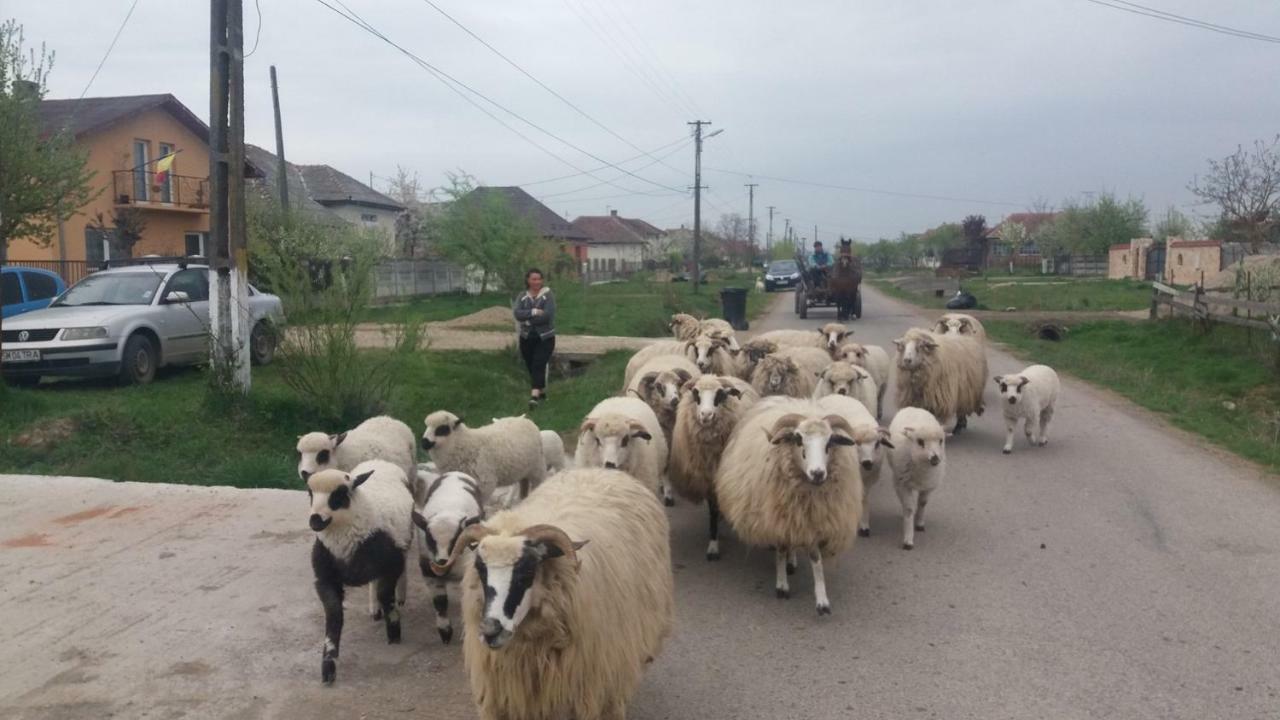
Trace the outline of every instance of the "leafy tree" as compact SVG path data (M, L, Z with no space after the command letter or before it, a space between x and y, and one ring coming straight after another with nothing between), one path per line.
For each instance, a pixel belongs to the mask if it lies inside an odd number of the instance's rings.
M1000 241L1010 247L1009 261L1008 265L1010 274L1014 273L1015 258L1028 241L1029 237L1027 229L1023 224L1016 222L1005 222L1000 225Z
M1052 255L1061 254L1104 255L1112 244L1128 243L1131 239L1146 236L1146 222L1148 213L1142 201L1133 197L1120 202L1112 193L1103 193L1093 204L1082 205L1073 200L1067 201L1053 222L1044 228L1038 239L1042 254Z
M434 235L441 253L457 263L481 272L481 293L486 292L495 279L506 292L513 294L522 288L524 273L529 267L546 265L554 260L553 254L559 250L541 238L531 223L512 209L505 196L496 192L479 191L474 178L466 173L448 173L448 185L438 190L448 201L448 205L434 221Z
M893 265L897 252L893 243L887 239L882 238L874 244L867 247L866 252L867 260L871 267L880 272L887 272Z
M922 233L920 240L926 251L935 257L940 257L948 249L963 246L965 236L962 226L958 223L945 223Z
M925 247L918 234L910 234L902 232L896 242L896 255L901 258L913 268L919 267L925 256Z
M963 236L966 242L972 244L981 244L985 243L985 236L988 229L984 215L968 215L962 222L962 230Z
M1274 236L1270 233L1280 219L1280 134L1269 143L1257 140L1250 150L1238 145L1237 151L1221 160L1209 160L1209 173L1202 178L1197 178L1187 187L1204 202L1219 206L1223 225L1249 243L1254 252L1258 252L1262 244Z
M1174 206L1170 206L1163 217L1156 223L1152 235L1157 242L1164 243L1171 237L1175 238L1190 239L1197 234L1196 224Z

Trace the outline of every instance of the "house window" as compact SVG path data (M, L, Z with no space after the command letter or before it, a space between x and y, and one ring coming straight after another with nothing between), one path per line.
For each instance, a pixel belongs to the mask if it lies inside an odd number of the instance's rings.
M616 258L610 258L608 262L608 268L609 272L616 272L616 265L617 261Z
M196 256L207 257L206 250L208 232L188 232L184 234L185 248L185 254L188 256Z
M362 213L360 217L362 222L367 225L376 225L378 220L376 214L368 213Z
M1183 257L1181 253L1180 252L1177 256L1177 265L1182 266L1183 264Z
M159 191L160 195L159 200L162 202L169 203L173 202L174 174L175 168L171 166L165 182L160 185ZM174 152L175 149L173 145L168 143L159 143L159 157L162 158Z
M133 144L132 161L134 201L146 201L148 197L148 171L147 164L150 158L149 149L149 140L135 140Z

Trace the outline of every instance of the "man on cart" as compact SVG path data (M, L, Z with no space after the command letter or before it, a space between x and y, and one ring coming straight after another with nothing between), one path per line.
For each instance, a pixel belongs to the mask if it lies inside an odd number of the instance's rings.
M829 254L824 250L823 245L820 241L813 242L813 251L809 258L811 278L814 287L822 287L826 285L826 276L829 270L831 262Z

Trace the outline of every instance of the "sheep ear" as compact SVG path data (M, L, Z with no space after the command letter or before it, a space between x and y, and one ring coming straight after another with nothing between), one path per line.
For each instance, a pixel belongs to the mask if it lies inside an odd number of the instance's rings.
M996 384L1000 384L1000 385L1004 384L1003 377L1004 376L995 376L994 375L993 380Z
M839 334L839 340L843 340L850 336L854 334L852 330L845 330Z
M641 377L641 385L647 388L652 386L657 379L658 373L655 372L651 372Z
M455 421L452 425L453 429L456 429L464 423L463 418L459 417Z
M335 449L344 441L347 436L348 432L343 432L338 434L329 436L333 442L333 444Z
M734 397L741 398L742 394L740 389L732 386L725 389L726 394Z
M371 470L357 476L352 479L351 486L353 490L359 487L373 475L375 471Z
M690 380L692 376L688 371L682 368L674 370L674 373L679 380L682 385Z
M937 346L937 342L932 338L922 338L920 341L921 348L926 352L932 352Z
M632 432L630 437L648 440L652 440L652 436L638 421L630 421L629 426Z
M905 346L905 342L902 338L892 340L893 343L900 352Z
M1030 379L1024 377L1019 379L1018 388L1020 389L1029 383Z
M585 434L594 430L597 421L593 418L588 418L580 425L579 434Z
M903 427L902 430L902 435L909 439L914 439L915 428L911 427Z
M428 525L426 519L417 510L413 510L411 515L413 523L424 531L428 531Z
M689 393L693 388L696 383L696 381L691 378L682 383L680 390L681 394Z
M829 443L842 446L852 446L857 443L852 438L839 434L834 434L829 438Z
M466 528L477 524L481 522L483 518L479 516L465 518L462 524L462 528Z

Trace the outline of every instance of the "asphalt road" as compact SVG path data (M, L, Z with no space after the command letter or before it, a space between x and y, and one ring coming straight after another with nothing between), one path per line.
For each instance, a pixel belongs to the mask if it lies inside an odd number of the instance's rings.
M825 566L833 615L815 614L808 568L802 561L788 602L774 598L772 553L747 549L725 531L720 563L705 562L705 509L684 503L670 511L678 600L676 633L652 666L629 712L632 719L827 718L1269 718L1280 717L1280 486L1276 477L1207 447L1107 394L1067 378L1048 447L1029 449L1019 433L1014 455L1002 456L1003 427L997 412L971 420L970 429L948 444L949 475L929 505L929 526L910 553L899 549L897 501L883 480L871 494L873 534ZM318 676L323 617L311 587L305 496L299 493L0 476L0 717L24 720L63 718L472 718L458 647L440 646L422 583L411 583L403 645L386 646L379 625L363 618L364 590L350 591L338 685L323 689ZM883 345L925 317L868 289L855 339ZM817 327L834 313L819 310L800 323L787 296L756 328ZM1020 362L991 350L992 374L1020 368Z

